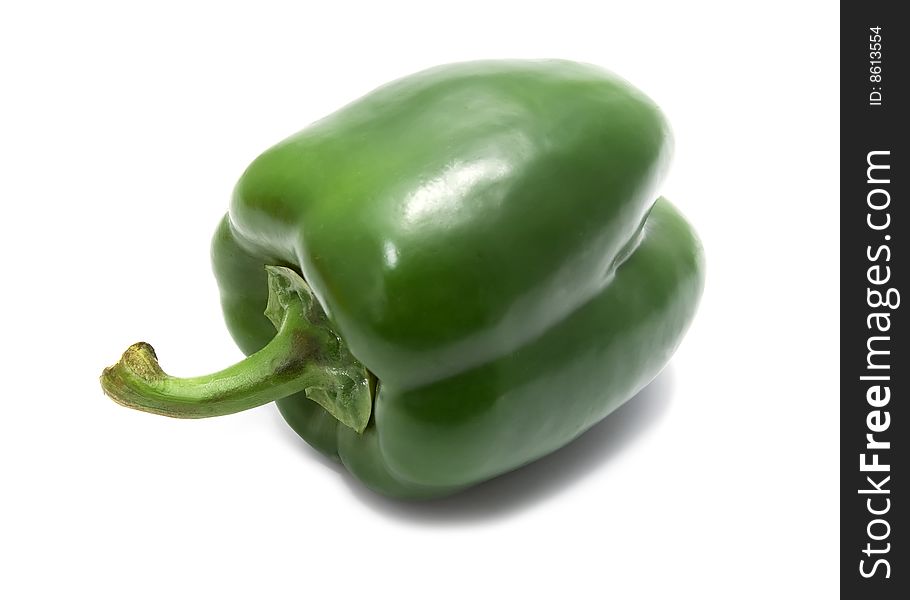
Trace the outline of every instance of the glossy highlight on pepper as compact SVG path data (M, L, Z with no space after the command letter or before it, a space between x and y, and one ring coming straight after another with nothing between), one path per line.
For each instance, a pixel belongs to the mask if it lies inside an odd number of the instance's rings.
M680 342L696 310L703 286L703 252L695 233L678 211L658 193L673 146L668 126L657 105L625 81L595 66L558 60L465 62L430 69L385 85L265 151L245 170L212 243L212 257L228 328L247 359L213 375L179 380L163 372L150 345L138 343L101 376L105 392L125 406L176 417L201 417L234 412L273 401L292 428L311 445L343 463L351 473L377 492L408 499L447 495L523 465L564 446L625 402L660 372Z

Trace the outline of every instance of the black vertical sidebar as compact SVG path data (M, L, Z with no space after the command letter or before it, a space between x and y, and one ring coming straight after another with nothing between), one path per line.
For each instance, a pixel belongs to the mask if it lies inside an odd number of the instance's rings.
M840 473L840 577L842 598L871 599L910 598L907 519L910 506L906 449L910 442L910 374L908 317L910 266L906 256L910 235L908 169L908 128L910 105L906 81L910 73L907 51L910 23L898 16L899 3L849 0L841 3L840 46L841 147L840 152L840 332Z

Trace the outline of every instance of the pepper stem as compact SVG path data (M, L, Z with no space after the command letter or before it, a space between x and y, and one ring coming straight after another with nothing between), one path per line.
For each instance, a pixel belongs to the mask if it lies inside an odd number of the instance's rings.
M100 378L105 393L121 405L152 413L181 418L197 418L225 415L256 407L302 391L345 425L361 434L369 422L375 380L371 373L353 357L342 339L331 329L329 321L306 282L290 268L268 266L269 298L265 314L277 328L277 334L265 347L236 364L213 374L189 378L179 378L168 375L162 370L152 345L140 342L129 347L118 363L105 369Z

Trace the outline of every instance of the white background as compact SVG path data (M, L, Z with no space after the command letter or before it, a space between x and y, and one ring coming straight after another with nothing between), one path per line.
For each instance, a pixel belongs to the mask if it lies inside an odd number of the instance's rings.
M244 10L221 3L149 3L145 10L114 2L6 3L0 11L0 254L2 269L0 424L0 596L7 598L264 598L397 597L828 598L837 593L838 21L836 3L560 2L344 3L249 4ZM697 320L667 370L641 396L566 449L530 467L443 502L409 505L377 497L310 450L283 422L273 405L210 421L177 421L122 409L102 395L96 377L132 341L153 342L166 369L180 376L216 370L242 357L224 329L208 255L209 240L237 177L258 152L383 82L435 64L486 57L561 57L602 64L629 79L662 105L675 129L676 159L664 191L696 225L707 251L708 283Z

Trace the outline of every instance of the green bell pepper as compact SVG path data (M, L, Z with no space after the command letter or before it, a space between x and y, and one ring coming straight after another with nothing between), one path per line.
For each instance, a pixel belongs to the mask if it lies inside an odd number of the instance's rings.
M264 152L251 164L237 184L229 210L213 237L212 256L227 325L247 359L216 374L182 380L164 374L150 345L139 342L101 376L103 388L117 403L178 418L227 414L274 401L291 427L315 448L336 459L373 490L392 496L418 498L446 495L521 466L562 447L609 414L653 379L667 363L692 319L703 287L703 258L699 240L679 212L656 192L671 155L671 139L665 119L652 101L620 78L590 65L551 60L470 62L434 68L385 85Z

